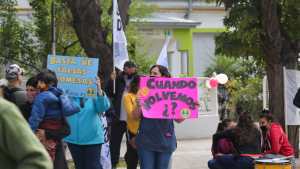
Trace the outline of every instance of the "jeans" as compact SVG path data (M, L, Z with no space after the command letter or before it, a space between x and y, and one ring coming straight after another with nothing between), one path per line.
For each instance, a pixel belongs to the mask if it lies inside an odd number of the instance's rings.
M140 161L140 168L143 169L168 169L169 163L172 153L173 152L163 152L149 151L142 148L138 148L138 154Z
M102 169L102 166L100 161L101 149L102 144L90 145L79 145L68 143L68 146L71 153L72 157L74 161L75 167L77 169Z
M254 161L252 158L248 157L244 157L229 155L224 155L220 156L217 156L216 158L209 161L208 160L208 165L209 169L253 169L254 167Z

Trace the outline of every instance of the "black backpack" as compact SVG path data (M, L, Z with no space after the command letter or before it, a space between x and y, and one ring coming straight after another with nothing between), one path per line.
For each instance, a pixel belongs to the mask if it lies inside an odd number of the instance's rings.
M3 90L3 95L5 99L11 102L16 104L16 98L14 93L18 91L23 91L23 89L15 87L16 88L12 88L4 87Z

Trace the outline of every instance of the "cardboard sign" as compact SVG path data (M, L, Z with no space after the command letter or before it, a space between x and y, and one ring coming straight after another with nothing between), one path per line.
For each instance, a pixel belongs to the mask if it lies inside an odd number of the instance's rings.
M67 95L77 97L96 97L97 93L96 79L98 70L98 65L99 63L97 58L79 57L59 56L55 56L49 55L48 57L47 68L54 71L56 73L58 80L58 88L62 89Z
M142 77L140 84L140 89L138 94L141 99L142 110L144 117L148 118L165 119L175 119L198 118L198 84L196 78L162 78Z

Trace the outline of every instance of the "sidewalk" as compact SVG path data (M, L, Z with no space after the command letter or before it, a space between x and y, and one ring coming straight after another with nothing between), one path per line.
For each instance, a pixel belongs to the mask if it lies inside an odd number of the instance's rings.
M207 165L207 161L211 158L211 150L210 152L211 143L210 139L200 139L198 140L179 140L178 142L177 149L173 155L172 160L172 169L208 169ZM121 156L125 155L126 145L125 147L125 142L123 142L121 148ZM120 169L124 169L122 168L117 168Z
M207 161L212 158L210 149L211 147L211 140L210 138L208 139L188 140L179 140L177 149L174 154L172 160L172 169L208 169L207 165ZM124 155L125 151L125 143L122 143L121 155ZM300 159L297 159L296 162L297 165L297 169L300 169Z

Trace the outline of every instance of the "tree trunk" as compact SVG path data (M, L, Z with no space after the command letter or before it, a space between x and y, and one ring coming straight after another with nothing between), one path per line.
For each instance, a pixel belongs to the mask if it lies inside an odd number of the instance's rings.
M283 73L283 66L280 64L268 64L267 67L267 72L269 91L269 108L275 118L283 127L283 129L285 125L284 106L284 97L283 78L284 80Z
M267 64L266 66L269 88L270 93L269 104L270 110L274 115L276 119L280 122L282 126L285 126L284 111L284 105L283 76L283 65L281 62L282 37L280 30L280 25L279 21L276 1L272 0L261 0L261 13L262 17L261 21L263 30L263 34L261 35L262 43L263 41L262 47L265 54L264 58Z
M99 58L99 67L100 67L98 75L103 79L105 84L110 76L109 76L113 68L112 46L107 43L107 32L109 31L102 27L101 22L101 15L102 11L100 7L102 2L98 0L66 0L68 6L71 11L73 18L73 26L78 37L79 41L81 45L88 57L92 57ZM122 19L123 17L127 24L128 20L128 11L130 0L122 0L122 3L119 2L119 7Z
M277 1L273 0L261 0L261 11L262 19L261 21L263 30L263 34L261 36L263 44L263 49L265 54L264 58L267 64L267 72L268 80L270 95L269 103L270 111L274 114L276 119L280 122L284 129L286 124L285 120L284 99L284 83L283 66L287 66L287 68L295 69L297 65L297 48L295 48L286 33L281 28L280 21L279 23L280 17L278 11ZM298 157L299 137L299 126L288 126L288 134L290 143L294 146L295 150L295 156Z

